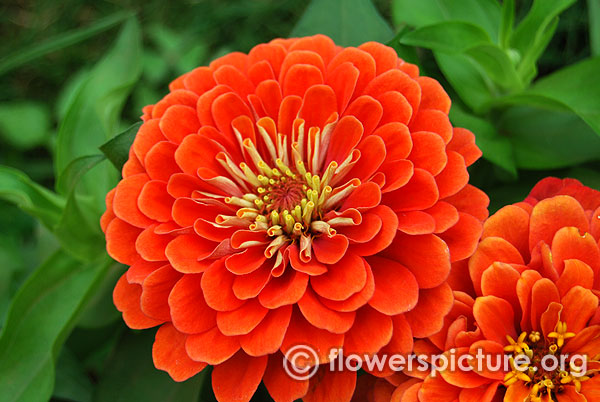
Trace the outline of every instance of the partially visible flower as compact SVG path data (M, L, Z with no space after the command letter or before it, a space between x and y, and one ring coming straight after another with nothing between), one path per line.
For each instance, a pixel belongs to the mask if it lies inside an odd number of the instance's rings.
M375 354L387 346L411 351L413 336L424 337L439 331L452 304L452 293L446 282L451 263L471 256L481 232L481 221L487 217L487 197L468 183L467 167L481 156L471 132L452 127L448 119L450 100L436 80L418 76L418 68L399 59L393 49L371 42L356 48L338 48L327 36L275 41L255 47L248 55L235 52L177 78L170 86L171 92L156 104L145 108L142 124L123 170L123 179L107 197L107 211L102 220L110 256L131 267L115 286L114 301L130 328L159 326L153 351L155 365L180 382L213 364L212 383L218 401L249 400L262 380L276 401L307 400L349 400L356 380L356 374L320 372L310 381L294 381L283 372L283 355L297 344L316 348L318 357L305 363L312 365L328 362L330 348L343 347L346 353Z
M379 401L471 401L486 402L501 400L513 402L558 401L596 401L600 395L600 376L595 375L600 366L600 313L598 297L600 293L600 252L598 244L600 236L600 192L591 189L572 179L563 180L549 178L538 183L524 202L504 207L485 222L482 240L468 264L476 299L462 292L456 292L454 309L446 318L443 330L428 339L415 342L415 353L426 350L428 354L475 355L481 349L486 355L514 357L522 353L531 359L531 364L522 372L512 365L495 371L488 366L474 367L473 371L445 370L435 376L415 372L395 374L388 377L388 385L380 380L365 389L373 394L378 388ZM585 356L587 363L586 371L578 372L567 364L551 369L552 365L542 366L542 358L549 355L564 357L567 363L576 355Z

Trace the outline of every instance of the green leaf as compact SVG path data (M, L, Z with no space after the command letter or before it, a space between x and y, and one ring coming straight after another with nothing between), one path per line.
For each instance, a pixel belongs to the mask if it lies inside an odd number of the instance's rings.
M289 36L294 37L306 36L320 33L330 36L339 46L356 46L368 41L387 42L393 37L394 33L387 22L383 19L370 0L312 0Z
M500 6L497 0L422 0L417 1L411 0L392 0L392 11L393 19L396 25L400 25L405 23L411 26L420 27L446 21L461 21L477 25L484 29L490 37L497 38L499 29L498 23L500 20Z
M28 101L18 102L4 103L0 104L0 136L8 143L17 148L24 150L47 143L49 138L50 120L50 113L44 104Z
M512 34L515 16L515 0L502 0L502 13L499 34L499 43L502 48L508 49L510 45L510 38Z
M205 381L208 368L187 381L180 383L173 381L168 374L155 368L152 361L152 352L153 334L148 331L141 333L134 333L128 330L118 346L99 381L94 399L95 402L126 402L133 401L156 402L197 402L202 383Z
M491 106L524 105L537 106L547 108L568 110L576 114L588 124L600 136L600 74L600 57L594 57L567 67L539 80L529 89L519 94L505 97L494 100Z
M511 107L505 111L498 122L498 129L508 137L513 145L517 165L522 168L539 170L560 168L600 159L600 136L596 135L582 120L572 113L566 112L547 110L527 106Z
M517 73L515 68L508 55L501 49L497 46L492 44L484 44L469 48L464 52L480 65L486 73L489 78L495 82L498 86L513 90L519 90L524 88L520 78Z
M0 402L44 402L49 400L54 384L54 363L60 348L73 326L78 313L93 291L95 285L105 272L109 264L106 259L90 264L82 264L59 250L36 270L23 285L13 300L4 326L0 335Z
M492 94L496 95L496 90L492 81L481 72L481 67L473 60L469 57L463 54L451 55L440 52L433 52L438 65L446 78L460 97L463 102L473 110L479 111L493 99Z
M58 178L56 184L56 189L59 194L66 195L72 192L77 184L85 173L104 160L106 156L100 155L90 155L88 156L84 156L73 160L61 174Z
M516 177L517 173L512 146L508 138L501 136L493 125L486 120L472 115L464 111L455 102L450 111L450 118L454 125L467 128L475 134L476 143L483 153L483 157L498 166L510 173L512 177Z
M99 146L108 140L116 130L119 116L130 90L139 77L141 70L141 38L139 26L135 19L130 19L124 25L113 47L93 69L68 108L66 115L60 126L57 143L55 166L56 176L60 175L74 159L96 153ZM82 181L82 193L93 196L99 209L102 209L104 195L117 182L118 174L110 166L106 165L92 171Z
M537 61L543 53L550 42L558 26L559 18L555 17L548 26L540 35L538 39L532 46L529 52L523 56L516 50L512 49L521 59L518 65L517 70L518 74L522 77L523 82L529 84L537 75Z
M137 133L143 122L139 122L134 124L101 146L100 149L116 168L120 172L122 169L129 156L129 151L133 143Z
M57 182L57 188L67 196L67 201L60 220L56 226L54 232L64 249L71 253L75 257L84 261L92 261L104 252L104 238L99 225L99 220L103 209L98 209L90 196L81 193L79 184L84 177L93 171L96 166L106 158L102 155L94 155L75 159L63 172Z
M56 376L54 389L52 397L59 399L80 402L91 402L92 398L93 386L84 369L75 354L65 346L61 351L56 364Z
M75 257L83 261L92 261L105 252L105 240L99 224L99 215L89 197L78 196L74 190L69 196L60 220L54 229L54 233L59 240L63 248Z
M461 53L468 49L478 45L491 44L490 36L479 26L469 23L457 21L448 21L425 26L417 29L404 35L400 38L400 43L405 45L422 47L437 51L441 51L449 53Z
M556 17L566 9L576 2L576 0L555 0L551 1L543 0L534 0L533 4L529 12L516 28L511 38L511 47L515 49L521 54L523 61L519 69L521 75L524 79L530 71L545 48L553 34L557 24Z
M77 43L100 33L118 24L132 16L132 12L119 12L100 20L88 27L77 29L58 35L43 42L24 49L19 49L4 58L0 59L0 75L4 74L20 66L28 63L37 58Z
M70 106L81 89L88 79L89 75L89 69L84 68L71 76L62 87L55 101L55 114L58 121L62 121L67 113Z
M411 30L406 26L402 27L394 38L386 44L394 49L399 57L405 61L411 63L418 65L420 63L416 47L402 45L399 39Z
M124 266L117 263L113 263L94 294L83 311L77 323L78 328L88 328L92 329L96 328L103 327L119 319L121 315L114 306L112 297L113 291L118 280L125 270Z
M37 218L47 227L51 229L59 220L66 201L63 198L30 180L24 173L12 168L0 166L0 199L6 200L15 204L28 213Z
M590 40L590 44L592 55L596 56L600 56L600 3L596 0L587 0L589 19Z

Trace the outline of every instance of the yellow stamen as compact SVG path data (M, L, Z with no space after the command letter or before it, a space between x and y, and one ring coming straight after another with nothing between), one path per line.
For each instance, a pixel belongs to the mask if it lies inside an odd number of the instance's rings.
M559 321L556 326L555 331L548 334L548 338L555 338L557 347L560 348L565 344L565 340L569 339L575 336L576 334L572 332L567 332L567 326L566 322Z

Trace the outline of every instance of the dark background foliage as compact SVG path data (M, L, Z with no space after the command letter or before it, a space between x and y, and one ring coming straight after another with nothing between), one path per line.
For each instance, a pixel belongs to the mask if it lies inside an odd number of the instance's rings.
M0 401L177 401L213 401L208 371L180 385L151 366L152 331L128 331L111 303L111 290L123 268L107 259L98 223L105 192L114 185L119 175L97 148L121 131L123 135L103 149L112 162L122 157L134 131L126 128L138 121L142 107L163 97L172 78L234 50L247 52L253 45L275 38L325 32L341 45L356 45L374 39L393 46L403 58L420 65L422 72L440 80L453 98L452 123L472 129L485 156L471 168L471 181L489 193L492 211L523 198L536 181L548 175L576 178L600 190L600 4L595 0L518 1L474 0L467 1L357 0L215 0L161 1L17 0L0 4L0 155ZM269 400L266 390L260 389L254 400Z

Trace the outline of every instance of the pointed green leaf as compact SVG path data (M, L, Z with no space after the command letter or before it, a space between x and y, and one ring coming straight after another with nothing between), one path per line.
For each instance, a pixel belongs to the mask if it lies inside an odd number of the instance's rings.
M535 44L539 39L540 35L544 32L554 19L556 17L566 9L576 2L576 0L555 0L551 1L543 0L534 0L533 5L525 17L516 28L511 38L511 45L515 48L522 54L526 54Z
M56 36L43 42L24 49L19 49L4 58L0 59L0 75L8 72L37 58L77 43L102 32L120 23L126 19L132 17L132 12L118 12L96 22L88 27L76 29Z
M492 44L483 44L466 49L465 53L479 64L486 73L489 78L495 82L498 86L512 90L519 90L524 87L519 77L513 64L507 54L497 46Z
M590 41L591 51L593 56L600 56L600 2L596 0L587 0L589 19Z
M57 183L57 188L67 196L67 201L60 219L54 229L54 233L59 240L64 249L82 261L92 261L105 252L104 237L100 229L99 220L103 209L98 209L90 196L81 193L79 183L89 174L101 166L95 167L106 158L102 155L93 155L75 159L62 173Z
M136 19L130 19L124 25L114 45L101 61L92 69L86 81L82 86L70 105L65 117L60 126L57 141L55 166L56 176L60 175L74 159L96 153L99 146L111 138L116 130L119 116L130 90L139 77L141 70L141 33ZM98 205L98 209L102 208L104 195L117 182L118 174L110 166L106 165L93 170L82 182L82 193L91 195Z
M505 107L511 105L527 105L550 109L568 110L574 113L586 122L596 133L600 136L600 74L600 57L594 57L564 68L536 82L530 89L518 94L496 99L490 106Z
M511 47L517 50L521 55L522 61L518 69L519 74L526 82L531 80L535 75L535 64L552 37L556 28L558 22L557 18L559 14L576 2L576 0L555 0L551 1L543 0L534 0L533 4L528 13L515 29L511 39Z
M142 124L143 123L139 122L134 124L101 146L100 149L111 162L116 167L118 171L122 170L123 166L128 159L130 149L137 133Z
M584 122L573 113L542 109L526 106L519 106L510 108L503 112L498 123L498 129L508 137L513 145L517 166L526 169L556 169L600 159L600 136L596 135Z
M496 91L493 83L488 77L481 73L481 69L474 60L463 54L450 55L442 52L434 52L435 59L442 72L453 88L459 94L461 100L473 110L478 111L486 104L492 100L492 95Z
M472 47L491 43L490 36L482 29L478 26L470 23L455 21L448 21L425 26L407 33L400 38L400 43L405 45L422 47L428 49L450 53L460 53Z
M502 10L500 27L499 34L499 45L503 48L508 49L510 45L510 38L512 34L515 16L515 0L503 0L502 5Z
M76 185L84 174L89 170L101 162L106 158L102 155L91 155L85 156L73 160L61 174L57 180L56 186L57 192L63 195L67 195L72 192Z
M13 300L0 336L0 402L45 402L49 400L54 386L54 364L61 346L73 327L76 317L94 289L95 285L103 275L110 263L106 258L92 264L83 264L60 251L52 256L34 272L21 288Z
M476 143L481 150L484 158L496 165L501 167L511 174L513 177L517 177L517 172L512 146L508 138L501 136L497 131L495 127L486 120L472 115L461 109L457 104L453 104L450 113L450 117L453 124L460 127L464 127L472 131L475 135Z
M404 23L416 27L421 27L445 21L458 21L465 22L477 25L484 29L491 38L498 38L499 25L501 10L498 1L494 0L462 0L458 1L452 0L392 0L392 11L393 19L396 25L400 25Z
M0 166L0 198L13 203L18 206L23 210L40 220L45 226L51 229L59 220L66 201L56 194L32 181L24 173L12 168Z
M307 36L320 33L331 37L339 46L357 46L368 41L388 42L395 35L389 25L381 16L370 0L312 0L289 36L294 37Z

